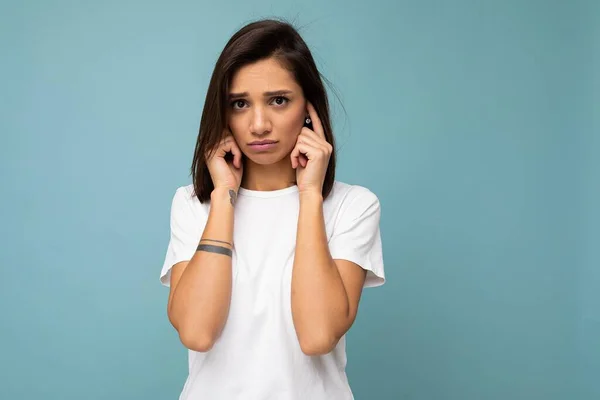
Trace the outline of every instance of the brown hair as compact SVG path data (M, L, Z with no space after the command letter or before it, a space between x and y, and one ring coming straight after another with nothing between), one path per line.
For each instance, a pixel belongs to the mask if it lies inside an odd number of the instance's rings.
M209 200L214 187L206 162L206 154L215 149L223 138L224 130L227 125L227 98L232 77L242 66L271 57L275 57L292 72L298 85L302 88L306 100L312 103L321 121L326 139L334 148L330 158L324 181L322 194L324 199L328 196L334 184L336 159L334 138L330 119L328 98L324 85L309 48L294 27L286 22L268 19L252 22L236 32L226 44L217 61L207 91L191 168L194 190L199 200L203 203Z

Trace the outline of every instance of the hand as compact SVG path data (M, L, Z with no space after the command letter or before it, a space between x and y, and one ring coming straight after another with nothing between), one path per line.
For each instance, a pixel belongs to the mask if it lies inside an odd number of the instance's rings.
M237 192L241 183L243 171L242 153L233 136L229 130L226 130L226 136L212 153L207 155L207 164L211 177L215 189L220 188L232 189ZM228 152L233 153L233 161L227 161L225 157Z
M324 181L329 162L333 149L332 145L326 141L322 125L316 111L309 101L307 107L314 131L306 127L303 127L297 139L296 145L290 155L292 166L296 171L296 181L300 192L314 191L321 195Z

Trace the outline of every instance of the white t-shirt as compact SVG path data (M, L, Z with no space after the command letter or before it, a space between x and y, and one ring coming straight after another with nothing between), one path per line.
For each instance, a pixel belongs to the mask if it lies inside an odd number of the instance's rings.
M291 308L291 282L299 207L298 186L292 186L284 189L272 191L256 191L240 188L235 206L232 265L232 295L228 318L221 334L211 350L204 353L189 351L189 373L179 400L347 400L353 397L345 372L346 357L344 336L329 354L318 356L307 356L301 350L293 324ZM356 263L367 271L365 287L379 286L385 282L379 224L380 216L380 204L377 197L366 188L336 181L330 194L322 204L330 253L333 259L344 259ZM178 262L191 259L202 235L208 217L209 203L201 204L193 194L193 184L178 188L172 201L170 241L160 278L163 285L170 285L170 268Z

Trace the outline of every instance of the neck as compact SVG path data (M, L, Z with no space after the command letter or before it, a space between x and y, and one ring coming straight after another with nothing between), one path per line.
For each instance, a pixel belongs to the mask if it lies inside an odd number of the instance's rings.
M292 167L289 157L285 157L276 164L266 165L257 164L245 157L244 170L241 185L244 189L260 191L270 191L283 189L292 186L296 184L296 172Z

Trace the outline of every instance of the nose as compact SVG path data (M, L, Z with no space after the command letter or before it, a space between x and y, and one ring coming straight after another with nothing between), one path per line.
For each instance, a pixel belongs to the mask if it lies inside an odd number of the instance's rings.
M267 114L264 109L260 107L256 107L253 111L251 118L250 125L250 130L253 135L259 136L263 136L271 131L271 124Z

